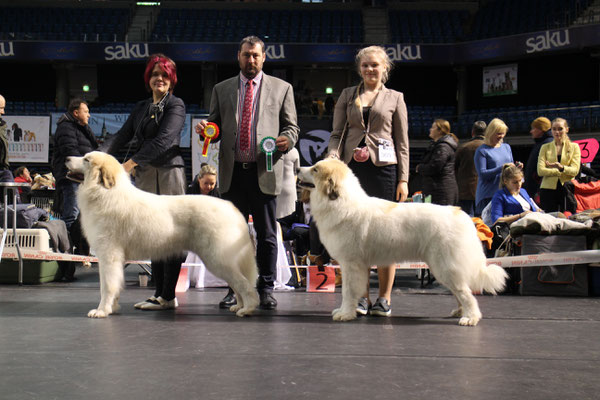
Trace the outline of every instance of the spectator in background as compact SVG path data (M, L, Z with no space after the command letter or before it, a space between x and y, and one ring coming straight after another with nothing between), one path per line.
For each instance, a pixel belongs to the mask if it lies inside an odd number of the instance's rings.
M458 145L458 140L456 136L450 132L450 124L447 120L441 119L435 119L429 131L429 136L433 141L424 155L421 163L416 166L416 172L423 176L423 192L424 196L431 195L432 199L432 203L443 205L456 205L458 202L458 190L454 170L455 152Z
M339 158L354 172L363 188L368 195L392 201L405 201L408 195L409 155L407 110L403 93L386 88L384 84L393 65L383 47L371 46L360 50L356 57L356 65L362 80L360 84L343 90L336 104L333 119L333 127L328 148L328 156ZM387 316L391 314L391 296L395 275L395 266L378 266L379 286L379 296L374 304L370 308L369 291L369 281L365 282L366 292L359 302L357 309L357 314L366 315L369 311L372 315Z
M8 160L8 147L7 124L2 118L2 116L5 113L6 101L4 97L0 94L0 182L13 182L14 180L12 172L10 170L10 166Z
M455 173L458 187L459 199L459 207L473 218L475 211L475 200L477 184L477 172L474 163L474 154L478 147L483 143L484 137L483 135L487 125L484 121L476 121L473 125L471 132L471 138L465 143L460 146L456 152L455 163Z
M476 194L476 205L475 216L480 216L484 208L491 200L498 188L500 183L500 175L504 164L510 163L514 163L511 147L506 143L502 142L507 133L508 129L507 125L500 119L494 118L487 127L484 133L484 142L476 151L474 157L475 166L478 176L478 180ZM522 163L516 163L517 167L522 167Z
M216 186L217 180L217 169L213 166L209 165L205 163L202 163L200 171L194 179L191 185L189 185L186 194L200 194L207 195L220 198L221 196L219 190Z
M332 95L330 94L328 94L326 98L324 103L325 109L325 114L328 115L332 115L334 109L335 103L335 101Z
M539 189L541 178L537 172L537 165L541 146L553 140L551 129L551 123L549 119L545 117L537 117L531 124L531 128L530 133L535 143L530 153L524 168L524 177L525 181L523 187L531 197L535 199Z
M187 189L186 194L211 196L221 198L221 195L216 185L217 181L217 168L206 163L202 163L200 172L197 174L192 183ZM188 277L190 284L199 287L204 287L202 280L207 274L212 275L207 269L202 273L204 266L188 266ZM187 264L204 264L198 255L192 252L188 252L185 262ZM230 304L221 308L228 308L236 303L233 290L229 287Z
M581 152L577 143L572 143L569 138L568 134L569 128L567 121L562 118L557 118L552 121L552 135L554 140L541 146L537 166L537 174L543 178L540 187L540 206L545 212L566 211L566 193L563 185L574 178L579 173L581 157Z
M523 176L523 171L512 163L504 165L501 174L501 179L500 188L494 195L491 202L490 221L484 221L490 226L499 223L505 223L509 224L523 217L529 213L539 211L539 209L522 186Z
M312 220L310 213L310 191L303 189L301 192L301 196L299 201L295 202L295 208L292 213L286 216L278 218L282 231L283 240L294 240L295 255L302 256L306 255L310 248L310 224Z
M90 113L87 102L78 97L70 101L67 111L59 118L54 136L54 151L52 159L52 169L55 179L58 198L62 198L61 217L70 233L73 235L72 227L80 213L77 204L76 194L79 184L67 178L67 170L65 163L67 157L72 156L80 157L98 148L97 142L91 129L88 124Z
M296 185L296 171L300 166L299 154L297 148L292 148L289 152L283 155L283 161L284 165L283 170L283 177L281 193L277 196L276 203L276 217L277 219L285 217L293 213L295 209L296 203L298 196Z
M32 184L33 181L29 171L26 166L19 166L14 172L15 177L14 181L18 183L27 183ZM31 187L19 187L18 190L20 195L27 194L31 191Z

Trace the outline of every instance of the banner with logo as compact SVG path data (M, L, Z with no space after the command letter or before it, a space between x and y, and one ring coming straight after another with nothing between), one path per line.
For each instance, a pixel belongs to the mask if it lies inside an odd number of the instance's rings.
M331 119L319 119L299 118L298 123L300 130L299 138L296 147L299 152L301 166L308 166L312 165L322 158L326 154L329 142L329 138L331 133Z
M385 49L392 61L399 63L419 63L435 65L460 64L489 61L505 58L514 58L546 52L600 46L600 25L585 25L561 29L557 29L483 40L450 44L385 44ZM177 43L77 42L0 41L0 61L28 61L73 60L84 62L142 61L151 54L159 52L167 54L176 61L231 62L235 60L238 48L238 43ZM266 43L266 57L269 62L336 63L353 63L357 50L363 46L359 44L328 44Z
M46 116L5 116L3 117L7 124L8 150L9 163L47 163L49 154L49 139L50 117Z

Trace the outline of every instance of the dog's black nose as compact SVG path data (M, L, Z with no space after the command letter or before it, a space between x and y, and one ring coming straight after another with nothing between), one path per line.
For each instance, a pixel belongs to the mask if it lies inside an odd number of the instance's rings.
M301 169L299 168L301 167L299 167L295 169L295 174L298 175Z

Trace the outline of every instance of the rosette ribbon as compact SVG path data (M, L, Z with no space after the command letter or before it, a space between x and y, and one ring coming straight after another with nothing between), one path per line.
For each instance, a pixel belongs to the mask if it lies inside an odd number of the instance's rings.
M276 150L276 139L272 137L266 137L261 141L260 146L261 151L265 153L266 157L266 168L267 172L273 172L273 154Z
M219 136L219 130L218 125L212 122L209 122L201 133L204 138L204 142L202 152L202 156L206 158L208 151L208 147L211 141Z

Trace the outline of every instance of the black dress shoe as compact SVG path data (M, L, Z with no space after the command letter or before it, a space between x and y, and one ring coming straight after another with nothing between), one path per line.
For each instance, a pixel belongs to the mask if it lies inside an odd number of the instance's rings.
M277 302L270 292L259 292L260 302L259 306L261 309L268 310L274 310L277 306Z
M234 293L232 289L230 287L228 293L219 304L219 308L224 309L228 309L232 306L236 305L237 301Z

